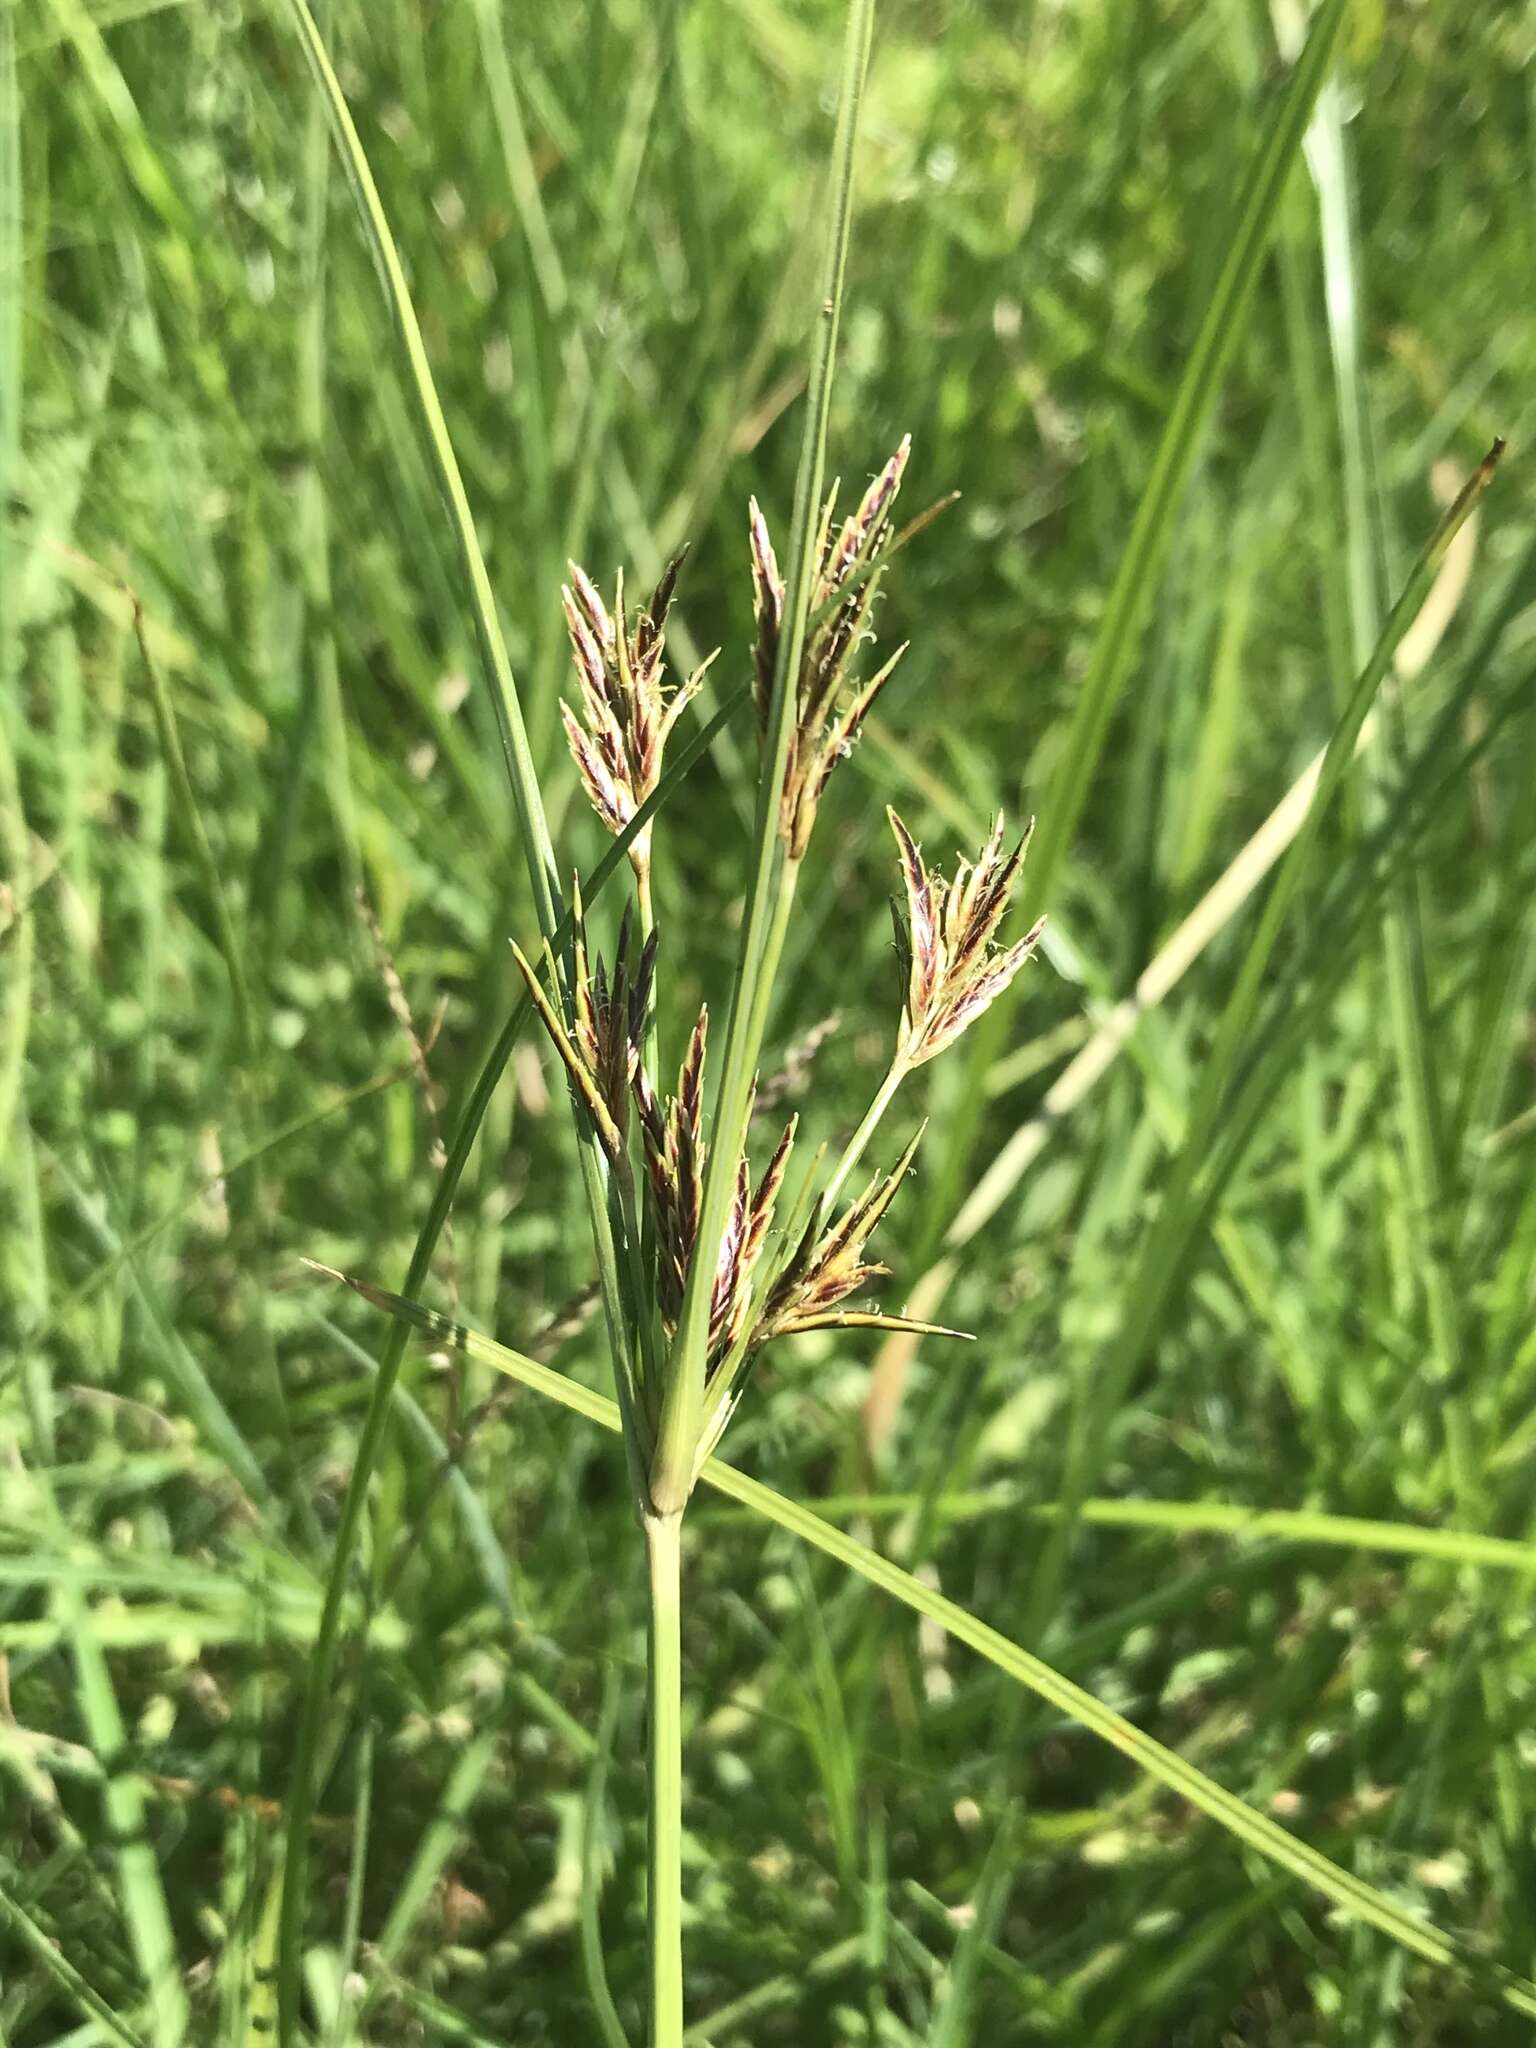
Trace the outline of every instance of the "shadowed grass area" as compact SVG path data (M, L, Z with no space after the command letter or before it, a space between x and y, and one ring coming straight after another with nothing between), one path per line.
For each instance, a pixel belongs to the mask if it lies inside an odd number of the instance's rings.
M903 997L890 951L888 802L937 862L1034 813L1043 959L889 1114L891 1158L928 1115L919 1168L882 1227L888 1305L976 1333L973 1346L827 1329L768 1352L725 1446L730 1463L814 1508L1068 1686L1044 1700L795 1539L702 1499L687 1527L682 1638L687 2038L711 2043L1525 2041L1500 1986L1530 1976L1529 1595L1536 1215L1531 1165L1536 537L1529 511L1532 43L1515 10L1344 9L1332 79L1240 279L1229 266L1308 24L1302 7L891 5L877 9L827 457L849 496L908 431L907 504L961 499L900 553L878 598L882 642L912 645L823 804L761 1064L835 1159L884 1071ZM303 1256L399 1286L439 1185L439 1145L474 1122L451 1222L410 1291L596 1393L612 1383L560 1073L512 1017L540 928L456 555L356 214L286 10L33 0L0 10L0 810L0 2041L270 2040L295 1726L386 1324L305 1272ZM667 760L719 718L657 821L654 885L668 1048L733 984L756 804L746 499L789 531L843 16L815 5L530 10L335 0L317 14L393 232L524 712L561 881L605 852L559 734L566 556L648 591L683 538L674 663L722 648ZM646 1992L642 1575L619 1448L467 1355L404 1343L358 1523L296 1930L304 2037L320 2043L641 2039ZM1328 1866L1423 1936L1418 1955L1312 1894L1082 1729L1072 1685ZM1355 764L1344 714L1422 545L1497 435L1510 450L1448 560L1415 591ZM1235 859L1335 732L1336 801L1264 878Z

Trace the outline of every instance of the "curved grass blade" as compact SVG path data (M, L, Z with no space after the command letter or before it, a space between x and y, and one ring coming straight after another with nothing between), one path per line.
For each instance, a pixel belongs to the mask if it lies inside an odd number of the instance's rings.
M441 492L472 601L472 613L482 660L493 687L493 699L541 932L550 937L556 923L557 873L516 685L472 515L400 259L367 158L307 0L287 0L319 90L396 327Z
M1223 1502L1185 1502L1135 1498L1093 1498L1079 1504L1078 1519L1095 1526L1151 1531L1175 1536L1206 1534L1281 1541L1525 1574L1536 1574L1536 1544L1466 1530L1333 1514L1317 1510L1264 1509ZM816 1511L830 1521L901 1518L928 1510L941 1522L969 1521L1000 1513L1041 1522L1059 1518L1064 1511L1060 1504L1030 1502L1008 1488L943 1494L931 1503L920 1492L852 1493L819 1499Z
M704 1465L701 1476L713 1489L818 1548L978 1653L1015 1681L1127 1757L1137 1768L1206 1814L1238 1841L1319 1893L1347 1915L1376 1927L1406 1949L1495 1993L1514 2010L1536 2018L1536 1983L1480 1957L1435 1926L1411 1914L1232 1793L1059 1672L941 1594L804 1506L713 1458ZM622 1426L615 1403L465 1326L351 1276L333 1274L375 1306L442 1343L450 1344L613 1432Z
M1090 1414L1070 1450L1062 1490L1066 1504L1085 1496L1112 1420L1172 1298L1199 1230L1238 1162L1269 1096L1263 1061L1248 1067L1235 1087L1267 970L1289 911L1315 860L1321 827L1338 801L1356 752L1357 739L1403 634L1417 613L1451 542L1491 480L1504 444L1497 442L1425 544L1353 689L1325 753L1311 805L1271 884L1231 993L1223 1007L1188 1120L1187 1136L1174 1159L1164 1196L1130 1276L1120 1326L1106 1349ZM1072 1537L1070 1516L1053 1527L1032 1586L1025 1633L1032 1641L1055 1605Z
M1021 927L1031 924L1054 889L1060 864L1084 808L1117 699L1129 673L1146 604L1172 538L1175 513L1223 375L1238 342L1281 199L1329 67L1348 0L1326 0L1274 111L1238 202L1230 242L1177 391L1110 594L1094 650L1075 705L1061 763L1033 845L1018 914Z

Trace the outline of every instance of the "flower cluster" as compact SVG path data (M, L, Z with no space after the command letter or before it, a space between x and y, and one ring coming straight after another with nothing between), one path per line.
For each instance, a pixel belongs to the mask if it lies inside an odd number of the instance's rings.
M780 832L791 859L799 861L807 849L822 793L837 762L848 754L871 708L906 648L899 648L866 682L858 683L853 673L861 644L873 638L869 622L892 538L891 515L910 452L909 435L874 479L855 512L834 532L835 490L824 508L816 552L817 567L794 692L789 761L781 797ZM765 521L754 497L749 508L755 622L754 687L760 730L766 739L783 624L785 587Z
M573 972L571 994L574 1028L569 1030L547 994L538 973L514 942L513 952L537 1012L612 1164L626 1156L631 1098L651 1004L656 956L655 933L638 949L634 941L630 910L625 908L611 974L599 958L595 970L590 968L579 880L573 885Z
M612 1258L605 1275L623 1407L647 1513L676 1514L734 1411L756 1357L774 1339L830 1328L867 1327L959 1336L864 1303L886 1270L868 1248L913 1163L919 1131L891 1168L842 1201L889 1106L910 1074L943 1051L1006 990L1038 945L1044 920L1011 945L998 942L1026 855L1028 833L1009 851L1000 818L982 850L946 876L928 867L910 830L891 810L906 899L895 915L903 1010L888 1071L843 1150L825 1172L820 1155L790 1183L798 1119L791 1117L755 1178L747 1156L754 1100L766 1107L793 1083L745 1086L761 1036L737 1043L727 1111L706 1114L707 1008L698 1011L670 1094L659 1089L649 830L637 832L628 849L637 884L608 963L589 952L579 885L573 893L571 953L562 963L548 950L541 968L515 952L532 1000L607 1165ZM788 689L788 748L775 825L788 857L777 869L787 908L829 776L853 743L902 650L868 674L872 613L890 552L933 513L894 535L891 518L911 449L904 438L851 515L836 523L832 492L808 549L801 647L785 677L788 595L759 506L749 506L754 605L753 690L762 738L773 737L775 682ZM566 734L587 794L609 832L622 834L659 786L667 738L702 681L702 668L673 690L666 681L665 641L681 555L640 610L627 614L621 575L611 612L586 573L574 566L562 599L580 690L581 714L563 704ZM826 1025L788 1063L803 1072Z
M1004 821L999 817L988 842L974 862L962 858L950 883L925 867L919 847L894 808L887 813L899 847L907 898L905 916L895 907L896 942L904 980L903 1025L897 1056L905 1067L917 1067L943 1050L1001 994L1035 951L1047 921L1042 916L1018 942L1000 952L992 946L1027 851L1032 823L1011 853L1004 854Z
M567 740L587 794L602 823L615 835L623 831L658 785L666 742L683 708L696 695L709 664L706 660L670 697L664 679L665 629L685 549L674 557L646 605L627 620L621 572L611 614L590 577L571 562L571 582L562 589L562 600L582 701L582 718L562 699L561 710ZM650 827L645 826L628 848L638 876L646 876L649 867Z
M788 1220L776 1220L797 1132L791 1118L755 1184L744 1150L730 1165L731 1202L719 1244L699 1243L707 1157L705 1094L708 1010L698 1012L671 1095L657 1092L648 1044L656 959L655 935L639 944L626 912L611 968L590 962L578 890L565 1016L528 960L517 956L542 1021L587 1112L628 1208L637 1315L655 1320L651 1356L676 1334L695 1260L710 1259L706 1380L719 1387L714 1438L756 1352L774 1338L832 1326L929 1327L855 1304L888 1269L867 1257L869 1243L910 1167L918 1138L839 1213L834 1205L904 1076L948 1047L1006 988L1036 948L1044 921L1006 948L995 944L1026 855L1028 833L1008 852L1001 818L975 860L962 859L950 879L928 868L907 825L891 810L907 898L895 917L903 980L903 1015L887 1079L817 1198L808 1184ZM822 791L894 666L895 656L861 683L855 674L892 537L891 516L910 451L905 438L847 519L837 526L828 500L813 551L817 566L797 674L778 828L792 860L804 855ZM700 675L669 695L664 682L665 632L680 556L641 611L626 619L621 578L612 615L589 579L575 567L563 599L586 719L565 708L566 733L591 800L612 832L621 831L657 784L665 741ZM749 510L755 622L754 691L761 731L767 735L787 597L766 525L754 500ZM648 919L648 834L631 846Z
M675 1331L692 1262L697 1255L706 1151L704 1112L708 1011L701 1008L682 1060L674 1093L662 1099L652 1085L643 1057L656 958L655 938L638 948L626 911L611 969L589 955L578 889L575 900L570 1024L562 1017L533 964L514 946L514 953L541 1020L616 1174L630 1182L630 1128L638 1128L646 1206L644 1236L651 1253L649 1276L661 1324L669 1337ZM818 1202L794 1238L772 1236L775 1213L794 1144L798 1119L791 1117L755 1187L745 1155L736 1159L728 1223L714 1257L707 1364L710 1379L728 1365L735 1369L772 1338L839 1324L916 1330L929 1327L873 1309L855 1314L843 1306L889 1269L865 1260L865 1247L908 1172L918 1140L915 1136L891 1173L879 1177L833 1221Z
M708 1013L701 1009L681 1066L676 1093L663 1102L656 1096L642 1070L637 1076L636 1094L657 1251L656 1288L658 1307L669 1335L676 1327L690 1268L697 1251L706 1149L703 1133L704 1075ZM754 1300L754 1281L762 1260L798 1124L791 1118L754 1190L746 1156L737 1158L729 1217L716 1257L711 1295L707 1370L712 1374L745 1338Z

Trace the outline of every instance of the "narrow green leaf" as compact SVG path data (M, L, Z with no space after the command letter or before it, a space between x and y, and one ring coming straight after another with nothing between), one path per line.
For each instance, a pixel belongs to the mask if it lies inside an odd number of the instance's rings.
M1214 1820L1238 1841L1305 1883L1351 1918L1370 1924L1410 1951L1496 1992L1510 2008L1536 2018L1536 1983L1481 1958L1430 1923L1420 1920L1255 1809L1066 1677L891 1561L825 1521L819 1514L712 1458L700 1474L712 1488L818 1548L971 1648L1031 1692L1128 1757L1141 1770ZM613 1432L622 1426L615 1403L465 1326L362 1281L342 1276L363 1298L442 1343L448 1343Z
M1077 694L1061 763L1042 811L1017 915L1026 926L1051 899L1063 858L1086 804L1116 703L1130 671L1146 606L1171 541L1177 506L1223 377L1241 334L1279 205L1333 55L1348 0L1326 0L1265 130L1238 201L1224 260L1184 370L1111 591L1088 670Z

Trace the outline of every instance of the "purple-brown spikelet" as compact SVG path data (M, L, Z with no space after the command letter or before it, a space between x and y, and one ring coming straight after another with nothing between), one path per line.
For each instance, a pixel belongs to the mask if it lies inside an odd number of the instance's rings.
M570 1030L551 1000L536 970L515 945L513 949L537 1013L590 1117L610 1161L617 1161L624 1152L632 1100L639 1096L635 1086L649 1012L656 956L655 934L637 952L630 910L624 913L611 970L600 958L593 964L589 957L579 879L573 886L573 926Z
M749 1267L755 1264L762 1252L797 1131L799 1119L797 1115L790 1118L759 1181L753 1200L743 1257Z
M877 1176L832 1225L823 1227L821 1215L814 1212L792 1256L768 1297L753 1337L760 1344L777 1336L821 1328L837 1321L838 1307L888 1271L883 1265L863 1259L868 1240L893 1200L911 1164L922 1133L919 1128L889 1176Z
M1034 952L1046 924L1043 916L1014 946L995 952L991 943L1004 916L1028 848L1032 824L1010 854L1003 854L1004 826L1001 817L976 862L961 859L951 883L926 868L916 842L893 808L887 812L898 845L907 900L905 918L897 911L897 941L904 971L903 1034L897 1055L907 1067L920 1065L952 1043L1003 991Z
M817 572L810 596L807 631L797 676L793 680L793 717L779 828L792 859L802 859L809 842L821 797L837 763L848 755L872 706L905 650L901 647L867 680L860 683L854 672L861 646L873 638L870 623L882 576L881 558L891 543L890 516L910 454L910 437L906 437L867 489L857 509L834 531L834 493L823 510L816 549ZM753 499L749 513L755 615L754 686L760 727L766 739L773 678L783 621L784 586L762 514Z
M569 564L571 581L562 590L562 602L581 699L581 716L562 699L561 713L568 744L590 802L607 829L617 836L659 784L666 742L680 713L697 692L709 665L707 661L670 695L664 681L665 631L684 550L676 554L647 602L630 621L626 615L622 574L617 578L614 610L611 614L593 582L576 563ZM628 851L638 873L644 873L649 863L649 829L637 834Z

